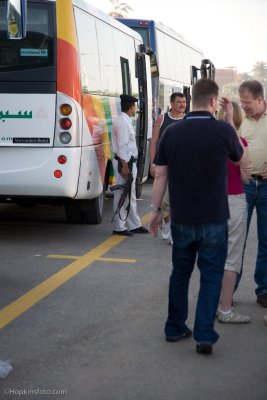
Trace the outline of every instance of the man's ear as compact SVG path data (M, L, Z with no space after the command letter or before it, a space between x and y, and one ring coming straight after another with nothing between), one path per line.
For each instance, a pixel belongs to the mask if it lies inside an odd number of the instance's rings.
M210 104L211 106L214 110L214 113L217 108L218 102L218 98L214 96L212 96L210 100Z

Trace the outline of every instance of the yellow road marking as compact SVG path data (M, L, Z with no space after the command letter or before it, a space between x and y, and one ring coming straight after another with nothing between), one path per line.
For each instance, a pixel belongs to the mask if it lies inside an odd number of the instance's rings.
M82 256L76 256L60 255L55 255L51 254L53 255L48 255L47 258L62 259L75 259L75 260L80 258Z
M105 258L101 257L96 260L96 261L100 261L113 262L130 263L134 263L137 261L134 259L129 259L113 258Z
M0 329L6 326L38 302L51 293L64 283L92 264L95 261L99 259L107 252L127 238L122 236L111 236L111 237L93 249L86 253L64 268L41 283L29 291L7 306L0 310ZM142 219L143 224L149 220L149 215L145 215Z
M142 225L143 224L147 224L149 222L150 218L150 213L145 215L141 218Z
M116 262L120 262L131 263L135 263L136 261L135 259L131 259L113 258L107 258L101 257L95 260L96 261ZM77 259L81 258L81 256L77 256L59 255L48 255L47 258L60 259L73 259L77 260Z
M39 301L48 295L64 283L73 277L93 263L97 259L114 247L123 241L126 237L113 236L108 239L87 253L41 283L4 308L0 312L0 329L4 327L12 321L30 308Z

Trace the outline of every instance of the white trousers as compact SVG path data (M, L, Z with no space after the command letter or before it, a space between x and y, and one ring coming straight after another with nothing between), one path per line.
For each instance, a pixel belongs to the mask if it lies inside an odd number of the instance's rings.
M131 230L137 228L141 226L141 221L139 216L137 212L136 191L135 185L137 173L136 163L134 163L132 168L133 180L132 184L131 197L130 210L127 219L126 218L127 213L126 210L129 200L129 198L126 199L121 209L119 214L116 214L114 219L113 226L113 230L118 231L122 231L126 229ZM118 172L118 160L112 159L113 167L117 185L125 183L124 178ZM113 208L114 213L117 207L118 202L122 193L122 189L114 191Z

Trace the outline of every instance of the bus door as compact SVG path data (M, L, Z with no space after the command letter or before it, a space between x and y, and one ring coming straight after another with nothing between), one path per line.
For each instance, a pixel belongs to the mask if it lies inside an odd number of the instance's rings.
M137 53L136 60L136 69L138 78L139 92L139 116L138 120L136 138L138 150L137 168L136 191L137 198L140 197L142 189L142 183L147 179L149 168L149 141L152 136L152 92L151 87L150 64L150 57L144 54Z

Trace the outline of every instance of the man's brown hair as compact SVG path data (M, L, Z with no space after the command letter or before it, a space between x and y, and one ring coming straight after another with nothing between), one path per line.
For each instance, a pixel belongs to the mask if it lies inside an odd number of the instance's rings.
M192 91L192 98L193 108L198 108L202 107L206 108L209 104L211 98L214 97L218 97L219 93L219 88L216 82L211 79L199 79L194 85Z
M264 98L264 92L262 84L259 81L255 80L248 80L243 82L242 82L240 86L239 87L239 94L240 94L245 91L247 91L251 93L254 99L261 97L263 100Z

